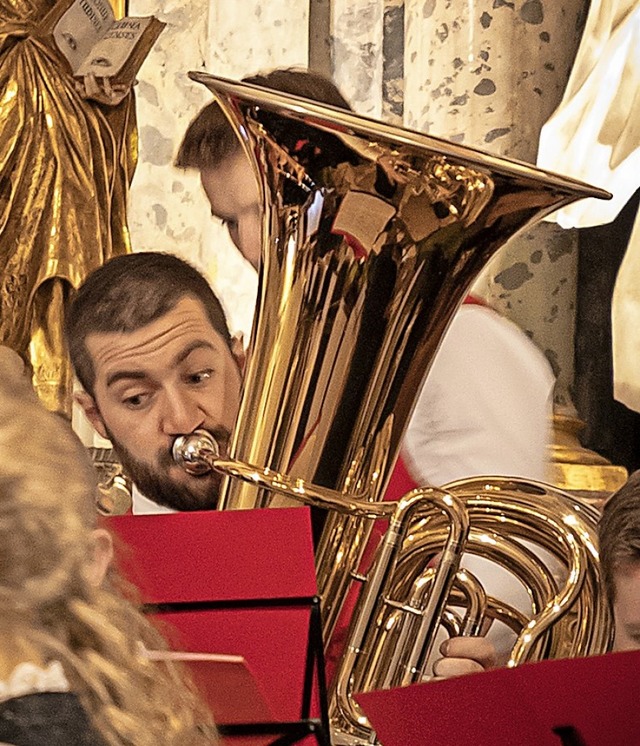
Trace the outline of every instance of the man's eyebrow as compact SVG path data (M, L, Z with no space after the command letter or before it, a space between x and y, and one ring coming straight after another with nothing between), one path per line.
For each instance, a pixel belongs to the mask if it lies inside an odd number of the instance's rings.
M116 371L107 377L106 384L107 389L122 380L127 380L138 381L146 379L148 375L144 370L123 370ZM198 349L208 349L217 352L218 350L216 346L205 340L195 340L176 355L173 361L173 366L178 366L188 358L191 353Z
M191 353L198 349L207 349L217 353L218 348L210 342L205 340L194 340L176 355L173 361L173 365L176 366L185 361Z
M143 371L137 370L128 371L124 370L122 371L116 371L107 377L106 386L108 388L121 380L144 380L148 375Z

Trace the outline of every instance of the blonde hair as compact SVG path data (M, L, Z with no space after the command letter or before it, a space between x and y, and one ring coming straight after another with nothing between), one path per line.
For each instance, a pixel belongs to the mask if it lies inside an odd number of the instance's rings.
M167 646L138 608L114 588L115 574L99 588L91 582L88 570L92 557L92 530L96 524L94 471L85 450L67 423L41 406L22 371L19 358L5 348L0 348L0 606L4 631L46 661L60 660L73 691L79 696L90 717L107 744L139 746L215 744L216 737L212 721L175 665L148 660L141 653L141 646L157 649Z

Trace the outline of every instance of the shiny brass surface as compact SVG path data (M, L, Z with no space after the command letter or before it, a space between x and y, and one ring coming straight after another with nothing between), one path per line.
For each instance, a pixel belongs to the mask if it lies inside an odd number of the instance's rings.
M225 461L208 454L207 460L226 473L219 507L226 509L266 507L278 493L331 509L316 556L318 583L323 605L325 642L329 644L347 589L360 564L373 517L390 516L390 527L361 591L341 675L337 676L332 705L335 728L348 739L369 739L371 733L351 697L353 687L377 678L409 680L419 675L455 577L466 531L466 512L454 495L438 490L418 490L392 506L381 502L415 399L449 323L481 268L513 234L563 205L585 196L608 197L604 191L519 163L284 94L199 73L189 75L211 89L241 139L258 177L263 203L263 246L258 298L239 416ZM394 581L406 534L427 502L449 517L441 546L449 546L430 583L441 592L432 595L419 588L409 600L384 601ZM409 644L396 654L394 670L377 673L383 663L369 642L385 609L416 620L398 635ZM475 608L483 603L469 582L465 589ZM512 620L518 615L500 610Z
M71 416L71 371L61 332L65 303L71 291L81 283L88 273L111 256L131 250L125 216L127 192L137 157L137 138L132 95L115 108L103 107L81 99L55 48L38 32L38 24L53 5L52 0L0 0L0 217L0 343L9 346L32 364L34 385L46 407Z
M486 477L463 480L447 485L443 488L462 503L467 512L471 529L464 552L490 558L510 571L531 593L534 617L512 624L519 632L519 638L512 651L509 666L541 657L535 647L545 650L544 657L574 656L602 652L610 645L612 632L606 598L601 586L597 547L597 522L600 514L594 507L549 485L501 477ZM432 516L420 516L421 522L416 524L407 539L401 561L414 565L410 573L400 572L404 580L421 571L419 554L437 551L437 535L444 530ZM583 626L569 639L561 622L570 618L570 611L580 609ZM555 570L548 565L554 561Z
M88 451L98 474L98 485L97 508L102 515L119 515L131 512L132 506L132 490L133 486L131 480L124 472L121 463L112 448L96 447L89 447Z
M397 502L372 502L313 485L274 471L219 456L219 448L210 433L198 431L175 439L173 458L191 473L202 474L209 468L308 505L327 508L345 516L385 519L390 522L372 563L361 579L363 586L352 618L347 644L331 689L330 714L335 744L372 744L372 729L352 695L357 692L407 685L429 678L427 666L440 627L454 635L487 633L487 623L503 622L517 634L507 666L543 659L595 654L609 650L614 629L602 584L597 551L598 509L546 484L501 477L484 477L457 481L442 488L418 488ZM531 615L487 594L473 574L460 566L469 555L479 555L506 569L529 591L532 609Z
M442 490L457 513L455 517L434 499L422 501L388 571L389 578L374 604L361 595L353 618L366 620L367 631L359 635L356 621L350 630L348 647L334 680L331 702L331 720L337 732L366 741L370 733L366 720L354 703L352 693L417 683L430 675L427 665L440 624L455 634L474 634L487 631L487 622L500 621L518 633L507 666L543 659L604 653L611 645L613 627L601 581L596 544L598 511L568 495L547 485L498 477L463 480L446 486ZM465 558L474 554L490 560L510 573L531 594L532 614L527 614L487 595L478 580L464 568ZM468 523L468 537L454 544L455 557L448 557L452 535L458 535L458 520ZM435 569L427 560L443 554ZM440 573L455 573L446 579L437 580Z
M116 19L119 19L127 15L128 4L127 0L111 0L111 3Z

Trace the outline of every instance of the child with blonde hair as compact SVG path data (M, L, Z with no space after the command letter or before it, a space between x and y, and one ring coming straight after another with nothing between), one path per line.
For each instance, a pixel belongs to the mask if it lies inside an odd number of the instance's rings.
M214 744L218 741L210 718L174 664L149 660L142 650L165 648L163 640L138 609L115 588L117 578L112 568L103 579L111 558L110 536L97 526L95 503L96 478L84 448L63 419L45 410L36 397L22 369L22 360L6 347L0 350L0 742L28 746L158 746Z

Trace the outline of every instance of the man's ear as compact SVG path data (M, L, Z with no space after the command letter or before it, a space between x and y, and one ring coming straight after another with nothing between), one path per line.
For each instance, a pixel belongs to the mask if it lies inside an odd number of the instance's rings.
M102 438L109 439L108 433L97 405L93 397L84 391L79 391L74 394L74 398L76 402L81 408L89 421Z
M113 558L113 543L111 534L105 528L96 528L91 533L91 554L86 569L87 578L90 584L96 587L101 585L105 577Z
M230 347L231 353L235 360L241 372L243 374L246 362L246 353L244 347L244 343L243 334L240 332L231 337Z

